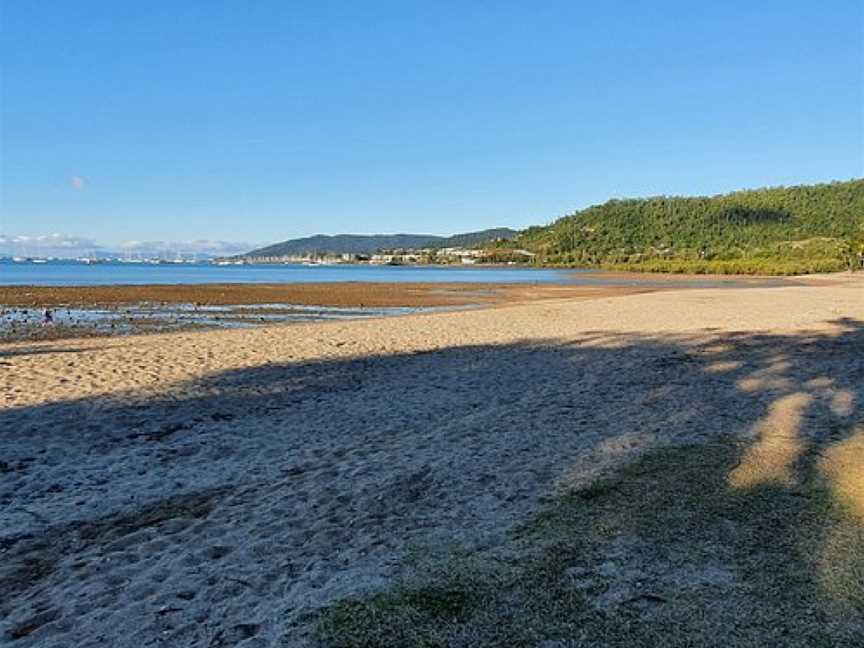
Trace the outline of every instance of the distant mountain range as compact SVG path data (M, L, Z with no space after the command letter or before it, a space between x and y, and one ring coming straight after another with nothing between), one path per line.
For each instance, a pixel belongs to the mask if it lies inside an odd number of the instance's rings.
M496 228L455 235L447 237L433 235L411 234L377 235L337 235L333 236L321 235L289 240L253 250L238 256L247 258L260 257L302 256L312 254L372 254L379 250L388 249L410 249L460 247L468 248L492 241L514 238L519 232L508 228Z

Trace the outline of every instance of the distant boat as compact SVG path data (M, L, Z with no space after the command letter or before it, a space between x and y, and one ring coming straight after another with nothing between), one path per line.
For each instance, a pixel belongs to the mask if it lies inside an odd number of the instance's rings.
M13 262L20 263L26 262L27 260L26 258L20 257L13 257Z
M37 259L32 259L31 262L35 264L42 264L47 263L47 260L46 259L36 258Z

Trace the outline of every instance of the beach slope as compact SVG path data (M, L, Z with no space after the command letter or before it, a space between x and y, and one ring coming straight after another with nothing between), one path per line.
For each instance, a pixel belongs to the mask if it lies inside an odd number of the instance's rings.
M551 510L609 478L642 465L625 483L657 474L658 452L691 452L670 465L710 464L718 474L710 489L743 498L768 492L798 498L815 479L844 503L843 526L823 528L795 582L837 641L860 631L860 586L835 577L855 566L834 561L859 538L864 492L854 476L862 460L864 377L864 280L837 276L802 286L679 290L574 300L562 299L390 319L3 345L0 349L0 641L20 646L158 646L424 645L505 645L499 620L533 608L518 598L531 590L512 571L542 558L551 545L576 547ZM674 616L688 600L705 602L699 623L706 636L735 629L736 604L760 611L752 573L732 554L739 523L729 510L710 519L726 531L705 541L700 557L662 554L657 529L625 524L601 496L606 517L591 517L591 529L606 529L555 562L555 601L571 601L556 619L525 623L525 645L538 645L596 627L595 646L608 618L635 627L698 622ZM677 490L652 476L627 501L655 491L669 494L651 510L664 511ZM478 578L472 591L495 591L478 602L452 589L453 572ZM369 617L415 628L417 635L387 636ZM686 537L686 515L675 509L668 520ZM419 582L452 583L440 589L404 589ZM388 595L392 619L373 607ZM788 519L778 533L795 537L796 525ZM398 592L431 592L436 596L399 598Z

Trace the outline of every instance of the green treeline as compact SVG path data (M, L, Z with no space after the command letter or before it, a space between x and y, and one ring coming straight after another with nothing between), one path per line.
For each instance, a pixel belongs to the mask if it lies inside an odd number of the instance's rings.
M538 264L611 268L642 271L783 274L836 271L860 265L864 246L864 179L816 185L758 189L708 197L655 197L643 199L612 200L562 218L547 227L531 227L511 241L497 243L496 258L507 258L508 249L524 249L535 253L534 262Z

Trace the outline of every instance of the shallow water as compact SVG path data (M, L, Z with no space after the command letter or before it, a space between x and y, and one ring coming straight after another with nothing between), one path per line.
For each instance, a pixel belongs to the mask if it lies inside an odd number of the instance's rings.
M297 322L364 319L445 310L440 308L383 307L379 308L355 307L331 307L275 304L200 306L189 304L159 305L140 304L115 308L64 308L52 309L53 322L49 326L77 329L91 333L127 333L143 331L166 331L192 327L225 328L244 328L267 324ZM29 308L0 308L0 338L42 329L43 310Z
M227 265L223 266L207 263L158 264L134 263L101 263L89 264L71 261L53 261L45 263L19 262L4 259L0 264L0 285L68 286L85 285L205 284L212 283L319 283L352 282L407 283L458 283L465 282L498 283L550 283L571 281L571 272L565 271L516 267L404 266L356 265L351 264L307 266L296 264Z

